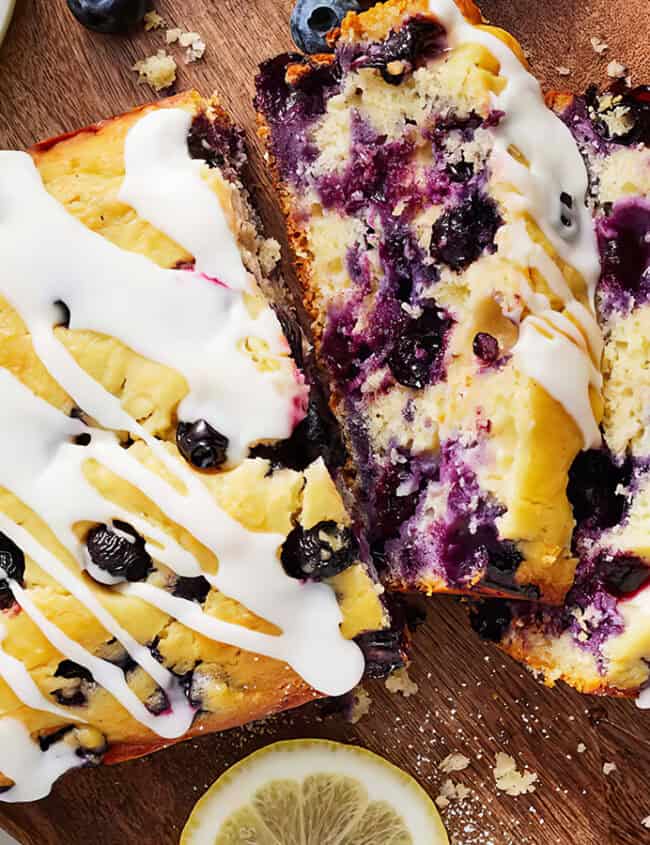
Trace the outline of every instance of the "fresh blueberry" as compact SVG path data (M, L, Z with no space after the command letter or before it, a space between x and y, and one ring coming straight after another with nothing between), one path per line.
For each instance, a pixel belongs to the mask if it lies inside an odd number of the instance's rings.
M442 357L445 334L452 322L441 312L434 308L427 308L421 316L411 320L399 335L388 357L388 364L396 380L404 386L420 389L432 382L438 374L435 371Z
M203 604L210 590L210 585L206 578L201 575L196 577L178 577L173 588L173 595L191 601L196 601Z
M148 0L67 0L68 7L78 22L88 29L102 33L116 33L128 31L141 22L148 8Z
M216 430L204 420L200 419L194 422L179 422L177 427L176 436L177 447L185 460L197 469L206 470L214 470L224 464L227 458L227 451L229 442L228 438Z
M349 528L342 526L331 520L319 522L311 528L306 530L299 525L291 531L282 547L281 560L286 573L292 578L318 580L334 576L348 567L354 562L358 548L357 542Z
M433 226L430 248L432 256L448 265L453 270L458 271L464 269L479 257L487 249L494 250L494 238L497 230L502 222L494 201L474 191L465 201L442 214Z
M351 11L359 11L361 5L355 0L297 0L291 16L291 31L293 39L298 48L304 52L313 54L317 53L332 52L326 40L327 33L340 26L347 13Z
M23 582L25 567L25 559L22 550L8 537L0 532L0 610L7 609L13 605L14 599L8 583L8 579L15 580L22 584Z
M86 539L87 552L93 564L114 578L135 581L143 580L151 570L152 566L151 559L145 549L145 541L130 525L116 520L113 529L104 524L98 525L90 530Z

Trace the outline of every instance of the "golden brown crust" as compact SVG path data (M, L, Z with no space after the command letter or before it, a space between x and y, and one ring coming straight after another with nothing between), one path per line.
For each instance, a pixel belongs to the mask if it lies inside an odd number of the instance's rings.
M210 733L216 733L253 722L287 710L293 709L321 697L317 692L302 682L296 681L280 699L277 695L277 690L269 690L267 696L262 699L256 698L254 707L239 707L235 713L210 713L196 720L192 727L184 735L172 740L155 738L148 742L116 743L109 748L103 759L104 764L111 765L142 757L195 737Z

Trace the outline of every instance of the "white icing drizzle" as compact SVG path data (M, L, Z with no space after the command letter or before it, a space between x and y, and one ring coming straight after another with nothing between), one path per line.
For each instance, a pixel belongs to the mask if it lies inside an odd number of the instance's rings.
M203 161L191 159L187 145L178 145L177 137L187 137L192 121L192 113L179 109L158 109L148 113L137 122L127 136L124 147L125 177L118 195L119 199L134 208L138 214L176 242L183 245L194 257L196 270L233 288L242 290L247 287L247 277L236 242L232 237L219 200L201 177L201 171L208 166ZM211 220L211 227L205 227L205 220Z
M292 431L297 409L304 402L305 390L290 359L286 357L287 346L274 312L266 306L256 318L250 317L244 296L193 272L162 269L144 257L122 250L75 219L44 190L39 174L29 156L18 152L0 152L0 205L3 225L0 230L0 248L3 258L2 293L27 324L40 357L48 362L70 358L69 353L53 338L52 327L56 320L52 296L65 302L71 313L70 326L115 336L140 355L178 370L187 380L189 392L179 405L179 418L185 420L205 419L229 438L231 460L240 461L250 444L259 440L287 438ZM271 371L258 369L244 347L247 338L253 337L267 345L266 354L278 367ZM105 391L87 375L86 380L100 401ZM34 233L39 232L39 249L34 249ZM200 179L194 179L201 189L207 188ZM169 203L160 209L172 214Z
M41 751L39 745L32 740L25 726L17 719L6 717L0 720L0 771L7 777L14 781L15 785L7 791L0 794L0 801L14 803L39 800L49 794L54 783L61 775L73 768L83 765L83 759L76 754L75 748L62 739L50 746L46 752Z
M509 47L493 34L466 21L454 0L430 0L430 9L445 27L450 48L466 43L478 43L486 47L500 62L500 75L507 83L501 92L493 95L493 106L505 114L494 131L494 143L490 163L500 182L514 186L506 201L507 207L534 220L560 257L579 272L586 285L592 310L600 265L595 233L590 213L585 203L588 187L586 167L570 131L545 104L539 84ZM539 295L525 297L533 315L524 317L519 339L513 350L515 362L519 369L542 386L574 420L582 434L585 449L599 447L601 437L590 399L590 387L600 388L599 367L603 341L593 314L576 300L556 264L540 245L534 242L522 222L510 225L517 232L501 233L499 248L506 256L523 265L537 268L579 326L586 343L559 326L547 298ZM526 159L525 164L512 154L513 147ZM570 198L570 207L560 201L564 193Z
M146 113L126 135L126 177L119 197L196 257L196 272L161 269L142 256L123 251L75 220L48 194L31 159L22 153L0 152L0 253L4 256L0 292L22 317L31 335L34 348L47 370L80 408L107 430L91 429L40 399L5 369L0 370L0 483L45 521L72 560L118 592L152 605L208 638L287 662L309 685L330 696L350 690L362 676L364 661L359 648L340 634L342 615L332 588L324 584L302 583L285 575L278 556L284 535L249 531L217 506L203 479L124 411L119 400L86 373L53 333L57 300L63 300L71 311L70 325L115 337L142 355L183 373L190 390L178 408L180 419L206 419L230 439L229 459L232 464L244 457L251 442L288 437L305 404L306 388L290 358L278 321L267 305L253 318L246 308L246 293L253 288L219 203L200 175L203 164L189 159L186 137L191 117L180 109ZM121 669L89 652L45 615L20 583L9 582L23 612L57 651L84 667L136 720L161 737L171 738L185 735L195 714L178 682L108 611L101 592L44 546L22 525L0 512L0 531L10 537L37 565L86 608L167 695L170 708L156 716L130 689ZM80 521L111 524L116 520L127 522L144 537L149 555L181 576L205 576L211 585L279 628L279 635L263 634L206 614L198 605L149 584L122 584L93 565L72 527ZM204 573L198 561L161 528L105 499L84 474L84 464L91 458L142 492L164 515L213 551L219 563L216 574ZM0 770L17 782L0 800L32 800L46 793L55 777L81 760L62 742L42 754L21 725L13 746L28 763L7 764L0 748ZM0 649L0 674L24 703L54 713L69 722L84 721L48 703L23 665ZM146 444L154 456L184 489L180 490L120 446L115 431L126 431ZM248 337L260 342L273 366L261 372L244 349ZM92 434L86 447L73 441L80 433ZM36 772L31 790L24 782L25 772ZM11 719L1 719L0 738Z
M69 713L65 710L56 706L52 702L45 698L22 662L7 653L0 646L0 675L11 688L18 699L25 705L33 709L49 712L66 720L69 720ZM7 630L4 624L0 622L0 644L6 638ZM77 721L85 722L84 718Z

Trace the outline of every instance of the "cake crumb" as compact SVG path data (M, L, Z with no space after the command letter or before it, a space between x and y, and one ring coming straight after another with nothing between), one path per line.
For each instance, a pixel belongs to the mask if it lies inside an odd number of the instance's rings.
M647 829L650 829L650 814L643 819L641 821L641 825Z
M357 724L363 717L369 713L372 701L372 699L368 692L361 686L357 686L352 692L352 706L348 717L348 721L353 724Z
M469 758L459 753L453 753L446 756L441 762L438 767L441 772L448 774L464 770L469 766L470 762Z
M452 801L463 801L470 793L470 789L464 785L455 783L450 779L446 779L441 786L440 792L434 800L439 809L446 809Z
M181 28L174 27L176 28L170 28L166 30L165 37L166 43L169 45L178 42L183 32Z
M586 750L586 745L582 742L578 744L577 748L577 752L580 754L584 753Z
M560 76L568 76L572 73L571 69L565 66L557 66L555 69Z
M177 43L182 47L186 48L185 59L185 63L189 64L202 58L206 49L206 43L198 32L192 31L187 31L178 27L166 29L165 38L167 45Z
M605 776L607 776L613 772L617 770L617 765L612 762L604 762L602 770Z
M155 54L137 62L132 66L132 70L137 71L139 75L139 82L149 84L155 91L159 91L172 85L175 80L177 66L175 60L162 49Z
M608 50L609 46L607 43L598 37L592 36L590 39L590 41L592 48L598 55L602 55Z
M500 752L496 754L496 764L493 770L493 773L497 789L504 792L509 795L514 796L534 792L536 787L534 785L538 779L538 774L526 770L523 772L519 772L516 767L516 763L513 757L504 753Z
M409 677L407 668L404 667L392 673L385 681L385 685L389 692L394 693L400 692L406 698L416 694L419 690L418 685Z
M206 45L204 41L197 32L183 32L179 37L179 44L183 47L187 48L185 55L185 62L189 64L202 58L206 49Z
M626 76L627 70L626 66L615 60L612 60L607 66L607 73L608 77L615 79L622 78Z
M165 22L161 15L154 10L151 10L145 14L143 19L145 32L163 28L165 26Z
M281 256L281 250L279 242L272 238L265 238L260 245L258 253L258 258L262 270L265 275L269 275L279 263Z

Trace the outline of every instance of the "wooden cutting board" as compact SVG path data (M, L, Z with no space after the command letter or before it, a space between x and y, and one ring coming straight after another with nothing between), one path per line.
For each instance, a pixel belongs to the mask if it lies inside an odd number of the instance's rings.
M453 845L639 845L650 842L650 832L640 824L650 813L650 714L637 711L633 703L595 700L562 688L547 690L510 660L477 641L467 627L462 609L450 598L428 601L429 620L415 638L412 674L420 693L409 698L387 692L381 683L368 686L373 700L370 714L354 727L319 705L251 727L183 744L149 758L121 765L71 773L58 784L49 798L34 805L0 805L0 825L28 845L173 845L196 799L225 768L251 751L278 738L323 736L365 745L413 773L435 797L444 778L436 766L450 752L463 752L471 761L469 768L453 777L471 790L469 797L445 813ZM18 148L116 113L154 97L150 89L138 84L130 65L164 45L161 32L142 33L129 39L90 35L73 21L63 0L18 0L15 18L0 54L0 148ZM484 0L484 14L516 33L530 54L531 62L547 87L580 89L590 81L606 82L606 65L612 58L627 63L636 81L650 76L649 0ZM253 80L258 61L290 46L288 18L292 0L157 0L156 6L169 24L199 31L209 45L203 62L180 68L177 89L194 86L206 93L216 90L231 113L249 132L262 212L269 231L282 240L280 220L254 139ZM496 792L492 770L496 752L504 751L539 775L535 793L515 798ZM589 43L592 35L605 39L610 49L600 58ZM609 777L602 774L605 761L617 765Z

